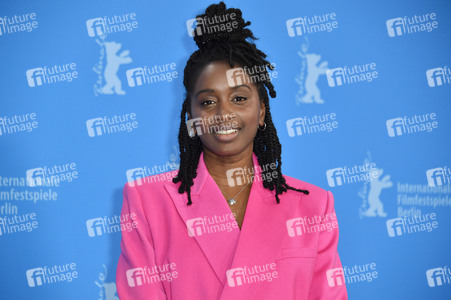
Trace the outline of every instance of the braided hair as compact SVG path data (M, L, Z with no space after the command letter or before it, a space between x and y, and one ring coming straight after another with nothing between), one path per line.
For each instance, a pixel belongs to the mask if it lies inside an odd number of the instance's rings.
M276 129L272 121L267 90L272 98L276 98L276 92L273 85L270 81L266 67L272 70L275 68L266 59L266 54L259 50L253 42L256 38L250 29L244 28L252 23L243 21L241 10L233 8L226 9L224 2L208 6L204 14L195 17L198 22L193 33L195 41L199 49L193 53L187 62L184 72L184 84L186 91L186 96L182 106L180 127L178 137L180 156L180 166L177 176L173 178L173 183L181 182L178 192L182 194L187 191L188 199L187 205L191 205L191 187L197 175L197 168L203 148L203 144L198 137L192 138L188 135L186 120L186 115L190 110L190 98L198 77L205 66L213 62L228 62L232 69L235 65L250 67L255 66L263 66L265 80L255 82L259 97L265 104L265 117L266 129L257 131L253 144L253 150L256 155L261 166L276 162L277 177L271 180L264 178L263 185L267 190L276 190L275 199L280 204L279 195L289 189L309 195L309 191L295 188L288 185L281 171L281 145L278 138ZM214 26L208 28L208 20L215 20Z

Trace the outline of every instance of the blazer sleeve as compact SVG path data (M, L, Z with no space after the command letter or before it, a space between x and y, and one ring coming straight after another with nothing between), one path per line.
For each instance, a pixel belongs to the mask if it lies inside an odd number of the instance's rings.
M310 285L308 300L344 300L348 299L341 261L338 254L337 249L339 235L338 224L337 221L336 227L329 231L325 230L319 233L318 249L311 286ZM327 200L325 212L325 216L335 215L334 202L333 194L329 191L327 191Z
M145 277L145 267L151 268L156 265L155 252L152 237L146 217L143 208L140 196L136 187L131 187L127 182L123 189L123 202L121 214L121 222L126 219L128 214L130 221L130 214L135 214L136 227L129 231L126 230L122 231L121 250L116 272L116 278L117 292L120 300L130 300L153 299L161 300L167 298L161 281L153 281L150 283Z

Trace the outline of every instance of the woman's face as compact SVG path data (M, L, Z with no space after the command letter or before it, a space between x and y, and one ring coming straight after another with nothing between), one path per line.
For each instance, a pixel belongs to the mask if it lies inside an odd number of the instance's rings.
M224 62L214 62L209 64L203 69L198 78L191 96L191 113L188 113L189 119L201 118L204 125L201 125L201 133L195 129L205 149L219 156L229 156L239 154L248 148L252 153L253 147L253 141L259 125L263 127L265 114L265 108L264 103L260 101L256 86L248 80L241 84L235 86L233 81L229 83L226 72L231 69L228 63ZM192 127L196 128L199 123L194 122ZM229 80L234 80L230 76Z

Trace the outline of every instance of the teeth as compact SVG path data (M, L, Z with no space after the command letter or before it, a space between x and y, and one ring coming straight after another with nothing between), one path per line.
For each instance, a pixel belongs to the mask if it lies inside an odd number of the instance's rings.
M221 130L216 132L216 134L221 135L225 135L234 133L238 131L237 129L230 129L228 130Z

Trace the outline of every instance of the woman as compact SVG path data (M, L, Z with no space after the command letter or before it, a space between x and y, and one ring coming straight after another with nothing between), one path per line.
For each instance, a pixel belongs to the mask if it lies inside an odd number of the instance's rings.
M331 193L308 183L281 174L281 147L271 118L267 88L272 98L276 95L266 67L273 68L252 42L255 38L238 9L227 9L222 2L207 8L205 14L199 16L194 39L199 48L188 60L184 74L184 83L187 93L182 109L179 135L180 169L172 182L159 182L149 177L125 185L122 216L134 215L137 229L123 232L121 247L122 251L118 264L116 281L119 299L348 299L337 250L338 228Z

